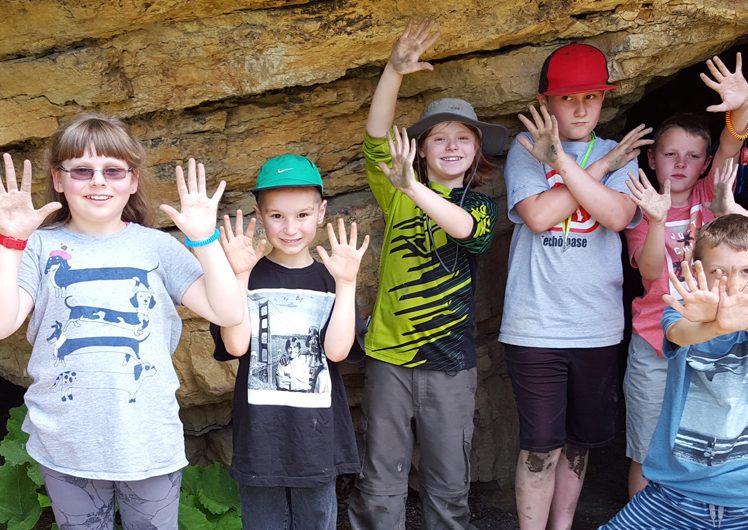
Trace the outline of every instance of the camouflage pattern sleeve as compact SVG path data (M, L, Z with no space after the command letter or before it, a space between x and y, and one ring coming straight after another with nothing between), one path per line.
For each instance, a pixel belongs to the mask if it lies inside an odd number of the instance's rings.
M462 206L474 219L474 226L472 235L468 238L454 241L471 253L476 254L481 254L486 252L490 246L493 236L497 215L497 208L495 203L492 199L485 195L480 193L468 191L468 195L465 200Z

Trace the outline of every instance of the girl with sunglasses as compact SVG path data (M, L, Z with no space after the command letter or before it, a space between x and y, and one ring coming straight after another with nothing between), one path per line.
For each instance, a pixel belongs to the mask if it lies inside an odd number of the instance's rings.
M217 240L216 210L225 185L222 181L213 196L207 196L204 167L189 159L186 181L181 166L175 169L181 212L166 204L160 207L187 237L185 243L194 249L194 256L172 236L152 228L143 183L144 148L120 119L87 113L76 117L53 134L48 149L48 203L36 211L31 200L31 163L24 160L20 190L11 156L4 154L5 186L0 179L0 322L0 339L11 335L30 315L27 336L33 348L27 369L32 381L24 399L29 410L22 429L29 434L27 452L39 463L59 527L114 528L115 499L125 528L177 529L181 470L187 463L175 392L180 384L171 360L181 333L181 320L174 306L181 304L207 320L226 327L240 323L245 304L229 264Z

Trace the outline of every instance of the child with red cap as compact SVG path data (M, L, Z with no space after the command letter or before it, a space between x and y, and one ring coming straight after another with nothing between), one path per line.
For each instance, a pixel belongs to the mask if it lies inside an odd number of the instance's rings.
M620 231L636 221L637 206L627 198L627 173L637 174L636 158L640 147L652 142L642 137L652 131L639 125L618 143L594 135L606 92L617 87L609 83L604 53L592 46L574 43L555 50L542 67L537 98L541 110L530 107L531 118L518 116L530 133L519 133L509 151L505 170L508 216L515 226L510 249L508 278L499 340L505 345L505 356L519 414L520 430L520 452L516 472L516 502L521 529L570 528L584 479L589 448L602 446L614 438L618 377L618 353L624 327Z

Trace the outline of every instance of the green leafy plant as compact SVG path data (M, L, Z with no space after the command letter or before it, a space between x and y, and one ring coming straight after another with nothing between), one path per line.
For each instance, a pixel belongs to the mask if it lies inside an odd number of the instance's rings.
M205 467L189 466L183 470L179 518L179 528L184 530L201 529L232 530L241 530L242 526L239 494L235 482L221 464L212 464Z
M37 528L47 528L57 530L57 525L48 521L52 521L51 504L45 490L39 466L27 453L25 447L29 436L20 429L27 412L25 405L10 410L6 436L0 443L0 454L6 461L0 468L0 528L11 530L29 530ZM183 472L179 511L179 528L185 530L213 529L218 530L242 530L239 494L235 482L224 467L218 463L207 466L187 466Z
M7 425L7 433L5 437L0 443L0 454L5 460L4 465L0 466L0 524L5 524L9 530L29 530L35 528L42 515L43 509L48 508L50 503L43 486L43 481L38 464L26 453L25 445L29 436L20 429L26 414L25 405L10 410L10 415Z

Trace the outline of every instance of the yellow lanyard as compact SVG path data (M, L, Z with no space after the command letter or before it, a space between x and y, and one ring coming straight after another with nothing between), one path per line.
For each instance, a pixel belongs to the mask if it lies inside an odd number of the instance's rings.
M572 221L572 217L575 212L573 212L569 217L562 222L563 242L562 251L567 250L568 246L568 238L570 231ZM589 159L595 143L596 139L594 132L591 132L591 140L582 159L579 166L583 169L585 168Z

